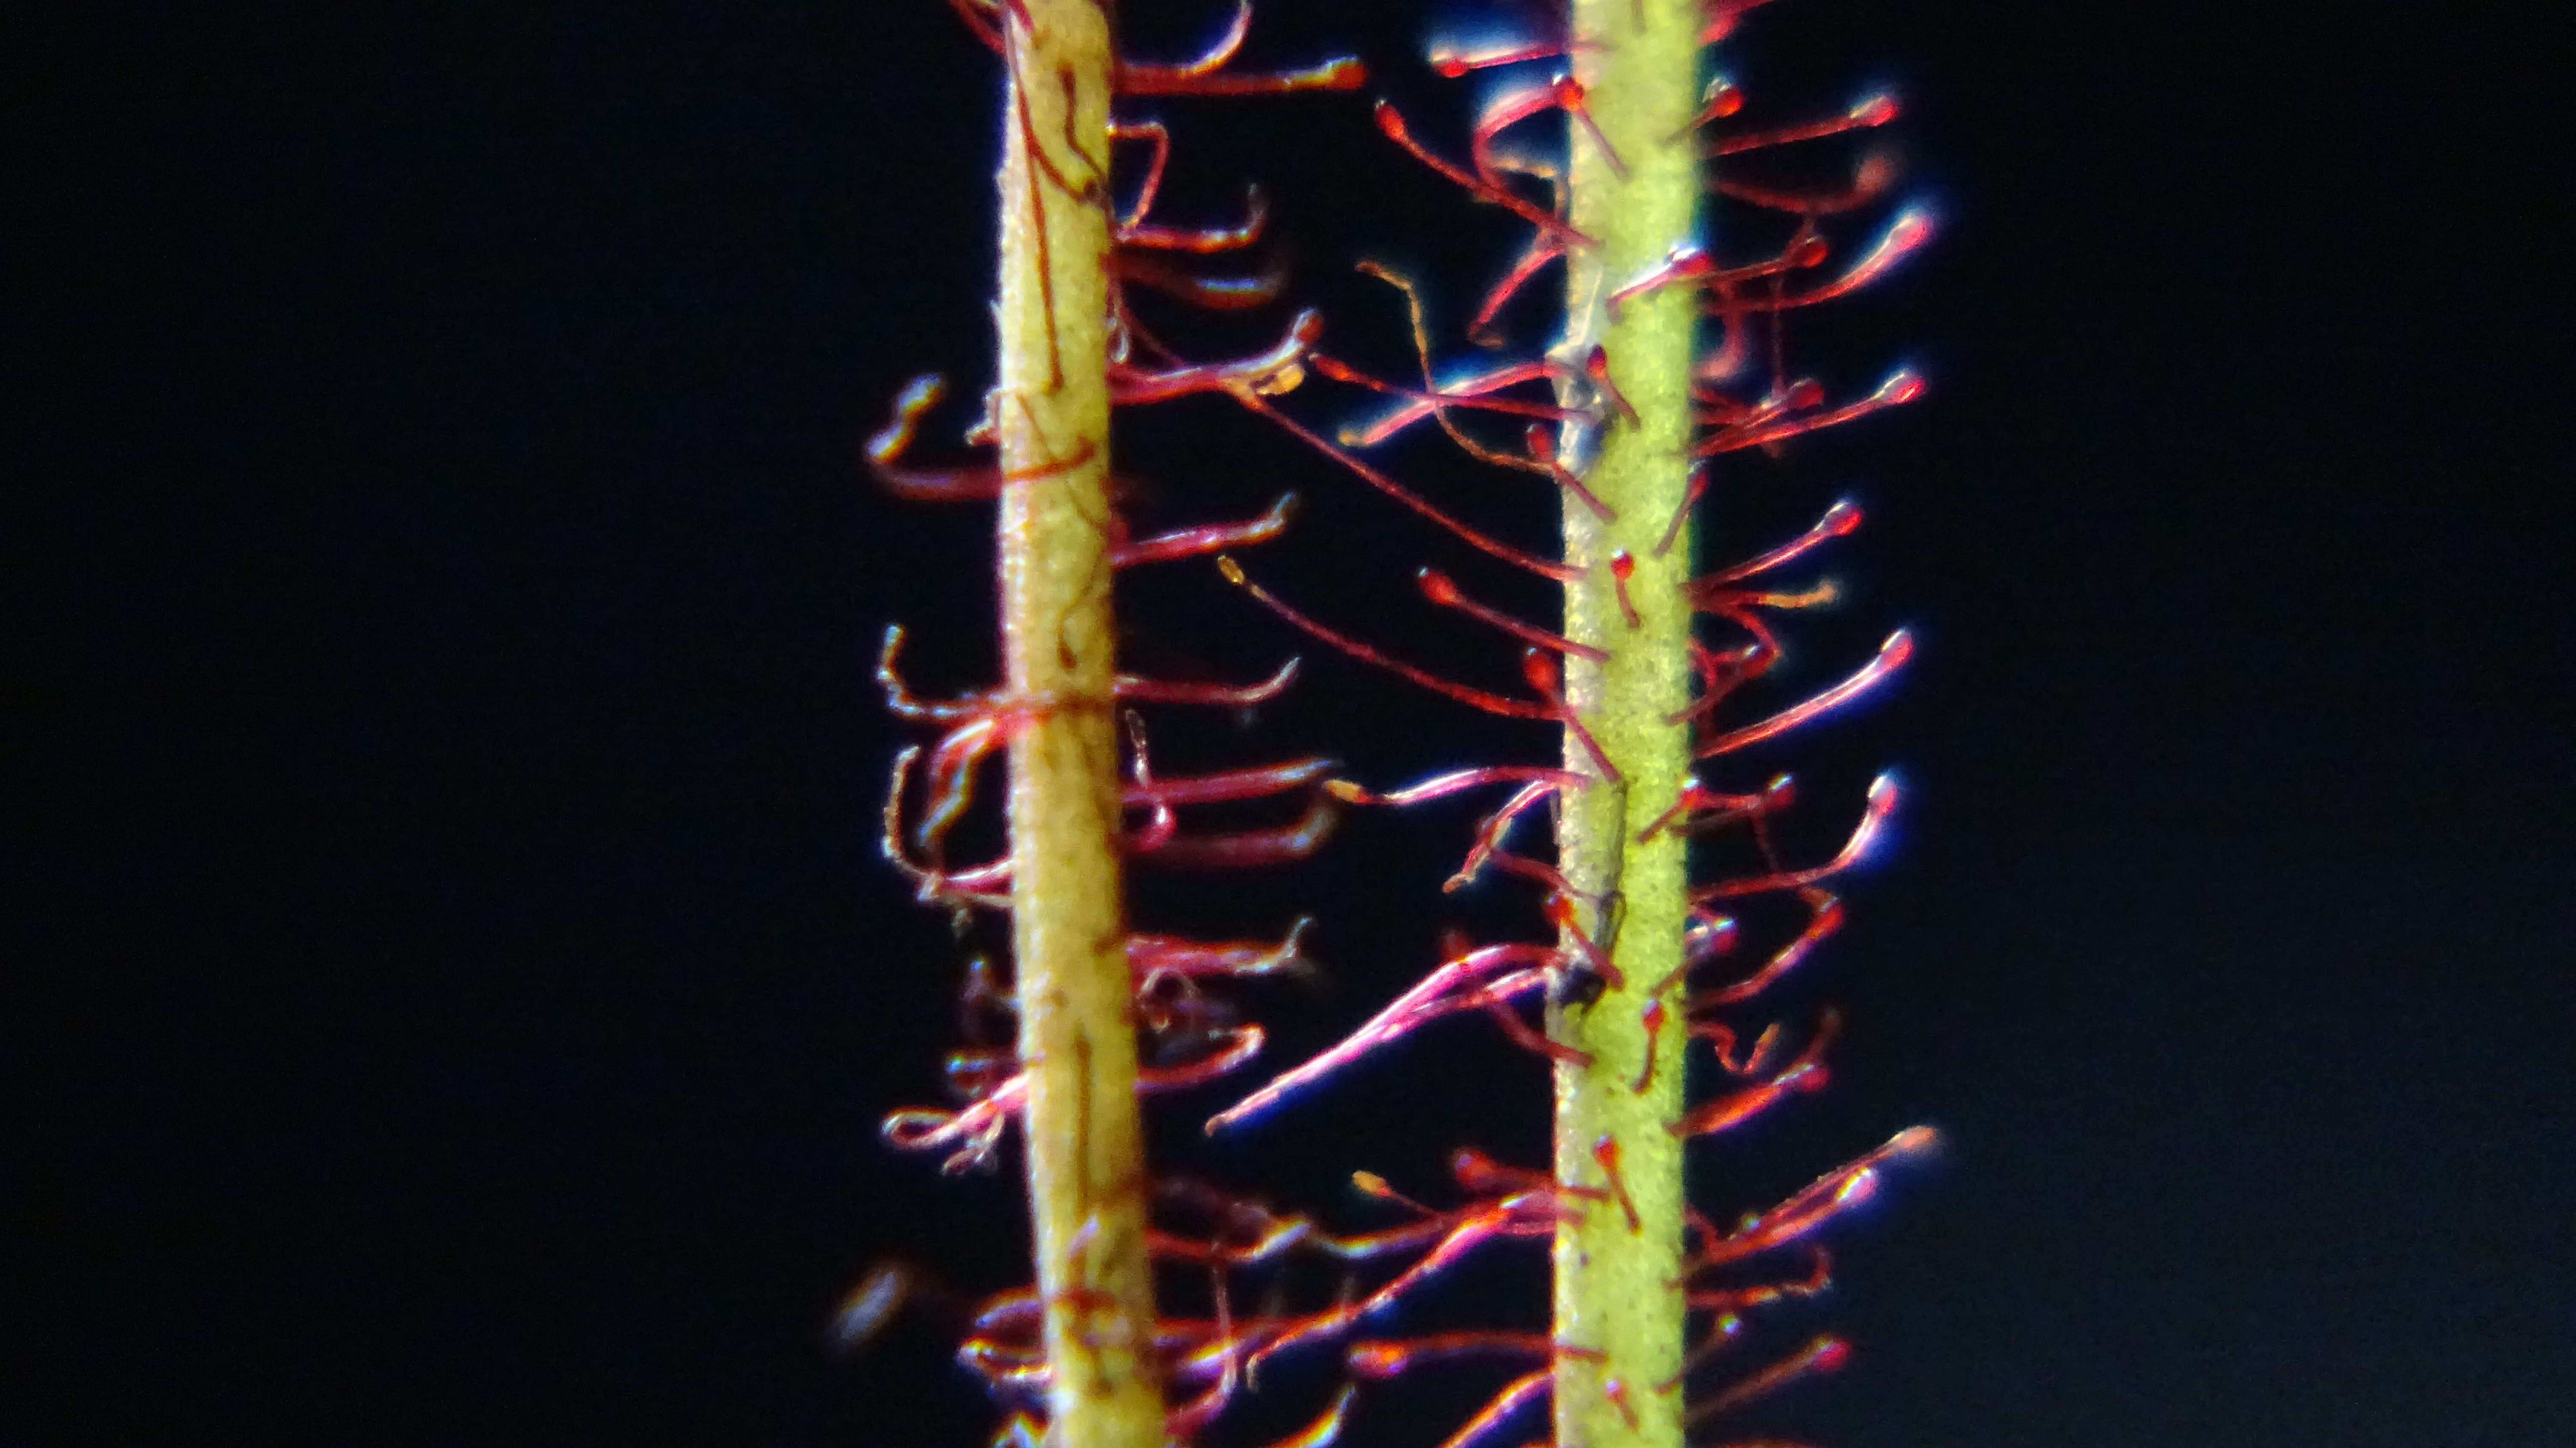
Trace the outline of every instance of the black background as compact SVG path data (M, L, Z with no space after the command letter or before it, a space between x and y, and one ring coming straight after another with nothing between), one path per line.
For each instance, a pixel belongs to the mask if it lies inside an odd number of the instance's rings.
M875 807L896 740L867 672L883 624L914 624L924 688L972 687L991 665L984 516L893 504L862 481L854 448L911 373L986 379L995 66L931 0L830 5L18 9L1 64L8 210L5 760L12 1335L0 1435L19 1442L977 1443L990 1415L925 1312L852 1355L826 1339L834 1299L889 1254L970 1296L1017 1280L1009 1180L947 1181L874 1141L884 1110L934 1100L959 949L874 858ZM1925 647L1892 697L1766 759L1811 781L1806 848L1829 849L1871 767L1897 765L1911 805L1809 989L1852 1018L1837 1085L1704 1160L1704 1201L1737 1212L1918 1119L1950 1142L1841 1233L1843 1287L1777 1332L1849 1331L1856 1365L1780 1399L1763 1425L1839 1444L2527 1444L2576 1441L2569 1091L2570 805L2564 253L2571 172L2545 121L2564 38L2490 8L1796 3L1763 11L1724 62L1776 116L1834 107L1871 82L1906 94L1914 186L1945 220L1936 252L1799 343L1839 394L1908 359L1934 382L1925 404L1745 468L1711 556L1761 545L1847 492L1873 517L1835 559L1851 600L1809 624L1789 687L1831 679L1901 620ZM1454 318L1514 236L1379 143L1354 97L1166 106L1180 136L1173 215L1218 218L1253 176L1351 356L1401 366L1388 298L1348 273L1363 254L1416 267ZM1310 511L1251 567L1302 601L1463 675L1508 687L1512 655L1410 597L1405 574L1435 560L1503 603L1544 603L1214 401L1130 426L1143 521L1240 515L1294 486ZM1508 899L1438 898L1466 813L1357 819L1315 865L1249 880L1146 880L1140 920L1256 934L1313 909L1330 989L1261 996L1289 1061L1401 988L1445 924L1509 922ZM1361 1166L1436 1197L1441 1148L1467 1140L1528 1161L1545 1133L1539 1069L1462 1025L1215 1155L1167 1108L1164 1157L1349 1221L1376 1220L1337 1183ZM1173 721L1167 748L1202 766L1329 750L1374 784L1547 745L1316 658L1304 690L1250 728ZM1358 50L1434 141L1455 149L1468 92L1422 72L1416 7L1267 4L1256 62ZM1171 673L1250 678L1295 644L1198 564L1132 590L1136 658ZM1468 1400L1389 1394L1355 1442L1434 1443ZM1482 478L1425 485L1538 544L1545 501ZM1216 7L1129 5L1139 51L1182 53ZM1534 1313L1535 1266L1504 1251L1466 1293ZM1211 356L1276 335L1271 313L1187 332Z

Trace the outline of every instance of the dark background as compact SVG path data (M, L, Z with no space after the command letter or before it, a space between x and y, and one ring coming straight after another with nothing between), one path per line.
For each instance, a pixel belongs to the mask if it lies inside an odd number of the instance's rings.
M11 1442L971 1443L990 1416L926 1311L846 1354L825 1332L835 1298L890 1254L969 1296L1018 1280L1009 1179L953 1182L876 1144L883 1111L934 1100L959 949L874 858L875 808L896 738L867 673L884 623L915 624L924 688L972 687L992 658L984 516L895 505L861 480L854 447L914 371L985 385L994 65L932 0L804 6L16 7L0 57L9 233L0 698L13 1337L0 1429ZM1810 781L1801 848L1826 850L1880 760L1912 786L1910 809L1796 1008L1838 1000L1852 1019L1837 1087L1706 1157L1704 1202L1739 1212L1918 1119L1950 1144L1840 1231L1842 1288L1773 1332L1849 1331L1855 1366L1781 1398L1762 1426L1842 1445L2576 1443L2576 1269L2570 1248L2571 659L2565 577L2568 165L2542 101L2563 81L2564 36L2491 7L1794 4L1763 11L1725 63L1775 116L1830 108L1879 81L1907 95L1914 184L1945 219L1936 253L1798 344L1839 394L1909 359L1935 384L1925 404L1745 468L1712 547L1741 553L1852 494L1873 519L1835 558L1851 601L1801 629L1795 688L1835 677L1899 620L1925 647L1891 698L1753 763ZM1166 106L1181 136L1173 215L1219 218L1254 176L1352 356L1402 366L1388 298L1348 275L1363 254L1420 268L1454 318L1513 236L1378 143L1353 97ZM1407 571L1437 560L1485 596L1535 611L1543 601L1214 402L1132 425L1139 519L1194 522L1305 494L1297 533L1247 564L1300 600L1465 676L1508 686L1512 655L1409 597ZM1260 934L1311 908L1330 988L1260 994L1289 1061L1401 988L1445 925L1510 923L1509 898L1439 899L1467 813L1357 819L1314 866L1245 880L1147 879L1140 921ZM1531 1161L1545 1133L1540 1070L1462 1025L1215 1155L1167 1108L1165 1158L1351 1221L1385 1221L1338 1186L1357 1167L1439 1197L1439 1151L1462 1141ZM1174 720L1157 747L1199 765L1331 751L1373 784L1546 745L1318 658L1303 691L1249 729ZM1268 3L1254 60L1362 52L1433 140L1454 150L1468 92L1422 73L1417 7ZM1168 673L1250 678L1295 644L1194 564L1129 594L1137 658ZM1407 1388L1353 1431L1366 1444L1436 1442L1466 1402ZM1432 485L1525 542L1545 539L1543 499L1482 479ZM1131 4L1138 49L1179 54L1219 7ZM1535 1313L1536 1267L1505 1252L1461 1293ZM1277 313L1185 331L1210 356L1275 336Z

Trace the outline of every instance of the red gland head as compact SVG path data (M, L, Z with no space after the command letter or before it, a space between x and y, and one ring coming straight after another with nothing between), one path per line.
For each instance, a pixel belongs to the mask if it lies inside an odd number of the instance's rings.
M1522 663L1523 676L1532 688L1544 695L1552 695L1559 691L1561 674L1554 656L1542 650L1533 648L1524 652Z

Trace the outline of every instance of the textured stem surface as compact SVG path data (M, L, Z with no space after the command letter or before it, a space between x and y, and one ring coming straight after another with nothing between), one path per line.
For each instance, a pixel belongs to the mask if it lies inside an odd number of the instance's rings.
M1113 633L1108 553L1107 193L1111 44L1107 14L1097 0L1025 0L1008 24L1011 74L1001 180L1000 385L993 402L1006 480L998 519L1006 682L1025 716L1011 742L1009 814L1020 1057L1028 1074L1025 1128L1037 1280L1046 1307L1044 1337L1051 1375L1050 1443L1057 1448L1162 1448L1163 1400L1150 1359L1155 1319L1144 1233L1147 1184L1135 1087L1137 1060L1119 866L1120 795L1113 715Z
M1693 138L1683 132L1698 103L1700 5L1694 0L1571 0L1574 74L1588 92L1590 114L1626 174L1578 119L1570 124L1572 225L1601 243L1570 254L1566 335L1557 355L1577 365L1600 345L1611 383L1636 415L1632 421L1612 401L1585 482L1618 516L1606 523L1578 505L1565 508L1565 558L1586 571L1566 588L1565 633L1611 652L1605 664L1568 659L1567 688L1578 717L1623 778L1572 798L1560 818L1560 866L1580 898L1583 928L1607 947L1620 981L1588 1006L1568 1002L1551 1011L1551 1033L1592 1056L1590 1066L1556 1066L1555 1172L1564 1185L1613 1192L1559 1229L1554 1246L1555 1335L1560 1344L1603 1351L1607 1357L1560 1355L1554 1371L1557 1448L1678 1448L1683 1441L1678 1373L1684 1352L1682 1148L1669 1129L1683 1110L1683 1031L1678 980L1686 921L1686 844L1667 830L1641 843L1637 836L1675 804L1692 759L1688 725L1667 722L1690 702L1689 612L1678 590L1692 557L1687 528L1661 558L1655 551L1685 494L1696 294L1678 286L1628 300L1614 322L1602 298L1694 236L1702 186ZM1586 747L1568 735L1567 768L1598 772ZM1622 550L1634 563L1622 597L1612 561ZM1649 999L1660 985L1665 1023L1649 1031ZM1615 1143L1616 1183L1603 1162L1603 1142Z

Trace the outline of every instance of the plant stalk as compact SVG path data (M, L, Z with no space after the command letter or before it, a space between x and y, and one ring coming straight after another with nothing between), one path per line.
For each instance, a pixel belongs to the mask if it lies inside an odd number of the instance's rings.
M1161 1448L1166 1439L1163 1399L1151 1356L1156 1321L1145 1238L1147 1182L1136 1093L1137 1053L1119 862L1120 814L1108 528L1108 183L1112 45L1107 12L1097 0L1020 0L1005 23L1010 73L1001 186L1000 381L992 402L1005 478L998 520L1005 676L1014 707L1009 803L1019 1057L1028 1080L1024 1122L1037 1284L1044 1305L1052 1448Z
M1564 508L1565 559L1586 571L1565 589L1565 634L1611 652L1604 664L1567 658L1567 693L1578 718L1620 776L1568 798L1559 818L1559 866L1577 895L1580 927L1606 947L1618 981L1587 1006L1572 998L1551 1006L1550 1035L1592 1057L1555 1066L1555 1171L1561 1185L1613 1194L1582 1206L1556 1233L1553 1256L1556 1341L1606 1355L1558 1355L1553 1396L1557 1448L1679 1448L1683 1441L1683 1151L1671 1129L1684 1110L1681 966L1687 917L1687 844L1671 830L1638 837L1675 805L1693 760L1689 724L1669 722L1691 702L1690 612L1681 592L1693 551L1689 527L1656 553L1686 492L1697 294L1676 286L1628 300L1612 320L1602 298L1694 237L1703 189L1695 139L1686 128L1698 105L1701 4L1694 0L1569 0L1573 66L1600 140L1578 119L1570 123L1569 223L1600 243L1568 256L1567 327L1556 356L1579 365L1597 344L1633 420L1608 399L1585 483L1617 516L1606 523L1578 505ZM1598 773L1590 751L1568 731L1566 768ZM1623 551L1634 563L1623 591L1611 563ZM1662 1026L1649 1030L1650 1002L1661 987ZM1616 1145L1616 1182L1602 1160L1604 1142Z

